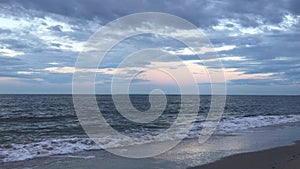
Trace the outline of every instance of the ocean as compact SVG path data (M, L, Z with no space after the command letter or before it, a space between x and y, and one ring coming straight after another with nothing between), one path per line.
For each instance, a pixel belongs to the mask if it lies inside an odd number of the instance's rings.
M131 122L119 114L112 100L112 96L108 95L97 95L97 101L100 109L107 122L116 130L121 133L128 136L138 138L139 142L128 142L124 141L120 138L110 138L109 136L102 138L105 143L101 148L96 144L86 135L79 122L74 109L72 95L0 95L0 163L4 163L57 155L69 154L105 148L111 148L127 146L134 144L141 144L150 143L152 137L169 128L176 118L179 110L181 100L179 95L167 95L167 105L162 115L157 119L147 124ZM248 131L249 129L293 123L300 121L300 96L227 96L225 108L222 118L213 136L226 136L230 137L231 133L238 132ZM211 96L200 96L200 106L197 119L194 124L186 139L191 139L201 137L200 132L203 125L204 118L209 110ZM144 111L150 108L149 99L148 95L130 95L131 102L137 110ZM182 135L181 130L171 131L166 137L160 139L160 141L167 141L179 139Z

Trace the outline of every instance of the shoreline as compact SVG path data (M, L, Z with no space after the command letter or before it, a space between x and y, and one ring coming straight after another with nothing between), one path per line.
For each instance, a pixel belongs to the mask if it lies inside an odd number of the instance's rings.
M252 168L259 169L297 169L300 165L300 140L295 142L291 145L273 148L254 152L236 154L229 156L223 158L214 162L194 167L191 167L187 169L223 169L227 168L234 169L254 169Z
M250 154L267 151L274 149L293 146L294 141L300 140L299 129L300 131L300 122L284 124L273 126L269 126L231 133L230 135L213 135L205 144L199 145L198 139L184 139L182 142L172 149L158 156L144 159L133 159L117 156L102 150L81 151L76 153L57 155L36 158L20 161L0 163L0 168L7 169L14 168L19 169L28 168L37 169L44 168L51 169L68 168L72 169L93 168L100 168L133 169L146 168L144 169L160 168L169 169L167 168L177 169L181 169L193 167L192 169L211 169L209 168L212 164L214 168L230 168L235 169L234 166L226 167L218 163L228 158L232 158L241 154ZM242 162L239 165L235 162L241 160L235 159L229 163L236 164L237 168L245 168L245 166L250 164ZM256 168L261 169L258 167L253 167L253 164L256 159L245 158L247 159L244 161L251 161L251 169ZM292 149L297 151L300 155L300 143L297 141L297 147ZM284 150L283 152L278 154L286 154ZM297 166L300 166L299 160L297 164ZM265 169L271 167L260 167ZM263 160L264 164L267 160ZM263 159L262 157L257 160ZM298 157L296 152L296 157Z

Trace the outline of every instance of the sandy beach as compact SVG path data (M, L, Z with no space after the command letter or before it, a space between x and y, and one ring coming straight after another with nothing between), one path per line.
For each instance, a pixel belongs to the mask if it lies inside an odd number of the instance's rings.
M240 168L247 169L298 169L300 165L300 143L298 140L294 145L275 148L256 152L245 153L233 155L222 159L218 161L201 166L190 168L191 169L242 169Z

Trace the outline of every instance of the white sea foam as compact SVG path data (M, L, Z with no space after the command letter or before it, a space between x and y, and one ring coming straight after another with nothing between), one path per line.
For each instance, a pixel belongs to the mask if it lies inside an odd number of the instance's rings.
M253 128L276 125L288 123L296 122L300 121L300 115L272 115L268 116L258 116L244 117L240 117L230 118L222 120L218 127L218 132L222 133L226 133Z
M72 154L73 153L88 150L97 150L103 148L111 148L120 147L137 144L143 144L152 142L153 138L150 134L144 134L137 139L133 139L131 142L117 138L106 137L99 139L102 144L101 148L91 140L93 139L85 138L72 138L54 139L38 142L29 143L25 144L18 144L0 145L0 160L3 162L19 161L29 159L40 157L44 157L54 155ZM252 128L281 124L296 122L300 121L300 115L274 115L270 116L262 116L240 117L235 117L223 119L219 124L217 129L217 133L223 134L241 130L246 130ZM184 135L184 130L172 130L166 137L162 137L158 140L162 141L173 140L182 138ZM196 123L188 137L191 138L195 138L199 136L199 130L205 125L209 125L209 123ZM94 158L90 156L86 157L79 156L82 158ZM68 155L72 158L78 156Z
M0 147L1 156L3 157L2 161L4 162L17 161L39 157L43 157L52 155L67 154L68 154L85 150L88 150L99 149L99 146L92 142L92 140L87 138L83 139L84 138L71 138L67 139L56 139L26 144L12 144Z

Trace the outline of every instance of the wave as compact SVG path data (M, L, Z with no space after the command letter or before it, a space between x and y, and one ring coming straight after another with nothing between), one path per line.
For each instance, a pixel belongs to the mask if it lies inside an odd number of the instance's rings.
M283 124L288 123L296 122L300 121L300 115L262 115L258 116L242 117L229 118L222 120L218 126L217 132L222 133L227 133L236 131L249 129L254 128Z
M18 144L14 143L10 144L4 144L0 145L0 160L3 162L7 162L18 161L40 157L45 157L53 155L57 155L70 154L77 152L91 150L97 150L105 148L112 148L125 146L137 144L143 144L153 142L153 135L145 133L141 135L141 133L136 133L142 137L140 137L129 142L120 138L115 138L107 137L101 138L101 147L95 143L92 139L88 138L78 138L74 137L57 139L51 139L43 141L30 143ZM225 118L221 120L217 128L216 134L220 134L229 133L237 131L260 127L276 125L288 123L296 122L300 121L300 115L273 115L267 116L257 116L235 117ZM165 141L178 139L182 138L184 134L183 131L185 130L173 130L166 138L160 138L159 142L160 141ZM203 128L206 123L201 122L197 122L189 133L188 138L195 138L199 137L199 131Z
M82 151L87 150L99 149L99 146L94 143L91 139L87 138L66 138L62 139L55 139L38 142L29 143L25 144L11 144L1 145L0 149L1 155L0 153L0 158L2 162L6 162L19 161L28 159L32 159L38 157L44 157L52 155L56 155L69 154Z

